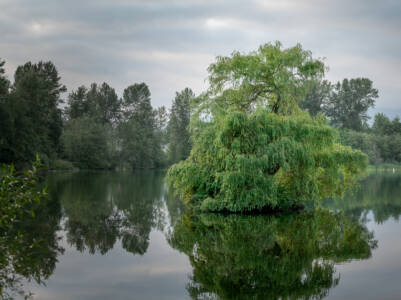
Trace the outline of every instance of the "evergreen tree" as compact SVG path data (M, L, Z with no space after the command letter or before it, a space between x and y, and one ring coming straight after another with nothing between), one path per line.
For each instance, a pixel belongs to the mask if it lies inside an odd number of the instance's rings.
M190 122L190 104L191 100L196 96L191 89L185 88L182 92L177 92L171 108L170 117L168 124L168 136L169 140L168 149L168 158L170 163L175 163L179 161L187 158L191 150L190 135L188 127Z

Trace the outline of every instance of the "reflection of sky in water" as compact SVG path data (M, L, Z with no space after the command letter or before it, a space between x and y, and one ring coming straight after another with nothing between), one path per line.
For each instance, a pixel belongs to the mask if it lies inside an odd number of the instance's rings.
M374 231L375 237L378 241L378 248L374 250L370 259L359 261L355 261L337 266L337 271L341 274L341 278L339 286L330 291L328 299L401 299L401 239L401 223L391 218L381 225L376 224L371 220L368 224L368 228ZM372 215L370 212L369 219L372 220Z
M66 249L65 255L59 257L59 262L54 273L46 283L47 287L32 287L36 299L114 299L183 299L188 298L185 288L185 284L191 269L187 256L171 248L166 241L163 232L153 230L150 234L150 244L146 254L142 256L129 253L122 248L120 243L116 243L114 248L104 255L97 253L92 255L87 252L81 253L63 242L62 246Z
M65 235L61 243L66 250L64 255L60 256L54 273L46 282L47 287L30 284L30 289L35 295L34 299L154 299L189 299L186 286L192 273L192 267L187 256L169 245L165 236L168 231L172 229L169 225L169 210L165 204L161 205L163 223L166 225L163 232L153 228L149 236L149 247L144 255L134 254L128 252L121 247L121 240L116 242L113 249L102 255L97 251L92 255L86 250L81 253L67 243ZM381 223L375 221L375 216L366 203L371 203L359 194L360 199L365 199L363 210L366 214L367 221L366 225L369 230L374 232L374 237L378 242L378 247L372 251L372 257L366 260L356 260L335 265L341 278L338 286L330 290L327 299L401 299L401 286L400 282L401 274L401 223L392 217L388 218ZM376 195L387 197L397 190L399 197L393 197L393 203L400 203L401 175L397 181L392 178L391 190L387 184L387 191ZM373 197L375 208L379 202L377 198ZM352 202L351 207L358 206L358 202ZM365 192L372 194L371 190Z

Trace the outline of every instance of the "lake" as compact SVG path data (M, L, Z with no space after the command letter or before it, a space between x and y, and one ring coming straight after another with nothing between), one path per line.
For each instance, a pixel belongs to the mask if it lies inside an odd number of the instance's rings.
M26 264L21 273L28 277L31 270L40 277L45 285L23 281L23 288L32 292L35 299L260 299L401 299L401 226L399 219L401 212L401 173L381 173L368 175L353 193L341 199L330 199L323 201L323 207L313 211L280 215L228 215L212 214L190 215L167 188L163 172L145 171L133 173L92 172L50 173L45 179L51 199L26 227L34 238L43 243L39 251L24 250Z

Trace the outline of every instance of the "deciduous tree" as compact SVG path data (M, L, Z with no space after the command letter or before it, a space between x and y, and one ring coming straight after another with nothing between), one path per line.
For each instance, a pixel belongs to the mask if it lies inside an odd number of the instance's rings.
M191 89L185 88L182 92L177 92L171 108L170 117L168 125L168 137L169 141L168 146L168 158L171 163L175 163L181 160L186 159L190 152L191 148L189 128L190 118L190 104L191 100L196 96Z
M341 83L339 82L335 85L333 91L325 104L323 109L325 114L329 119L332 125L338 128L346 128L356 130L361 130L369 117L367 113L368 109L373 107L375 103L375 99L378 98L378 90L374 88L371 80L367 78L357 78L353 79L344 79Z

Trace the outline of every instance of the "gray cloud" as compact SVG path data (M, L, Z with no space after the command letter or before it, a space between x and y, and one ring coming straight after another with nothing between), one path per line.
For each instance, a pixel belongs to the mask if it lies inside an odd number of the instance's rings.
M330 69L327 78L334 81L347 77L365 76L372 79L381 94L374 111L386 111L392 116L401 113L401 56L401 2L390 0L384 1L366 0L346 1L290 0L276 1L261 0L243 1L236 0L200 1L139 1L125 0L107 1L1 0L0 5L0 57L6 59L10 78L17 65L27 61L52 60L57 66L64 82L70 90L82 84L105 81L115 87L119 93L130 84L144 81L150 86L153 96L152 100L155 105L169 105L176 91L188 86L199 92L205 88L206 69L216 55L229 55L234 49L245 52L255 49L261 44L279 39L287 47L299 42L319 57L325 57Z

